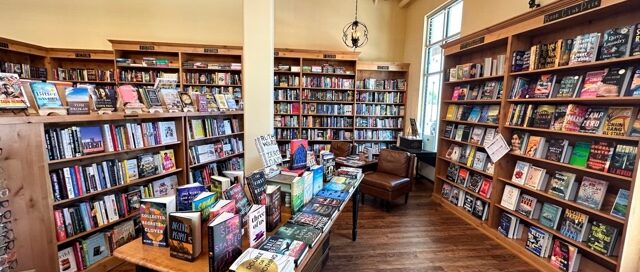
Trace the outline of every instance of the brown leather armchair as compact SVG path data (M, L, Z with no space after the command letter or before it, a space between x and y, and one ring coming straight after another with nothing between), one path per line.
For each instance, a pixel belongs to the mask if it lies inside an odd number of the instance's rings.
M415 155L406 152L384 149L379 154L377 170L373 172L366 173L360 186L360 190L362 195L362 202L364 202L365 195L370 195L385 200L385 207L388 212L390 209L390 202L403 195L405 196L405 204L407 203L409 194L413 187L415 163Z
M348 142L331 142L331 145L330 150L334 155L336 157L345 157L351 155L353 151L353 144L352 144Z

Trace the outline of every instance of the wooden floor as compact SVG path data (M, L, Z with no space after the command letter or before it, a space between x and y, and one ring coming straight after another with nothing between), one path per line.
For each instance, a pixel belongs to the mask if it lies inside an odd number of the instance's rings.
M360 210L358 228L359 230L357 242L351 242L352 215L350 206L346 208L333 227L329 260L324 270L325 272L340 271L462 271L466 272L479 271L538 271L527 263L443 207L431 200L430 195L432 188L430 183L416 182L416 188L411 194L407 205L402 205L402 200L398 200L389 213L385 212L382 204L368 196ZM114 270L119 272L135 270L133 266L126 264Z

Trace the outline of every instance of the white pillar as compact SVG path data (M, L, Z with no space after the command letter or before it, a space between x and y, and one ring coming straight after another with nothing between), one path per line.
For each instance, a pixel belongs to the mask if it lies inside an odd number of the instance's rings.
M274 116L273 95L274 31L274 0L244 0L243 5L244 38L243 43L243 63L244 101L245 157L245 173L249 173L262 167L262 163L255 145L254 139L261 135L273 133L273 120Z

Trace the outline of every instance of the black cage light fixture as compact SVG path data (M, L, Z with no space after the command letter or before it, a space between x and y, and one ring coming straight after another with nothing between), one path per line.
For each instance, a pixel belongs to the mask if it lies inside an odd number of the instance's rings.
M343 29L343 34L342 38L344 43L347 47L352 48L355 50L365 45L368 41L368 29L366 25L358 20L357 16L358 14L358 0L355 0L356 5L355 8L355 19L351 22L346 25Z

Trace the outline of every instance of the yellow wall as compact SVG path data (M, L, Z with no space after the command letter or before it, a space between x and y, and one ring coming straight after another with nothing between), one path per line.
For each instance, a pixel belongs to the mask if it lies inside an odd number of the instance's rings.
M528 6L528 1L520 0L521 1L511 0L492 0L488 1L480 0L466 0L464 4L461 35L466 35L478 31L482 29L501 22L529 11ZM550 3L558 0L541 0L539 4L544 5Z
M49 47L105 49L111 49L107 39L140 40L231 45L242 45L243 39L242 0L191 0L187 1L165 0L75 0L54 1L32 0L2 0L3 22L22 22L11 24L0 31L0 36ZM341 31L345 24L353 18L354 6L352 1L340 0L276 0L275 47L332 50L348 50L341 40ZM402 59L402 47L404 40L404 10L399 8L394 1L379 1L375 7L372 1L359 1L359 18L368 25L370 32L369 44L362 49L362 60L387 60L398 61Z

